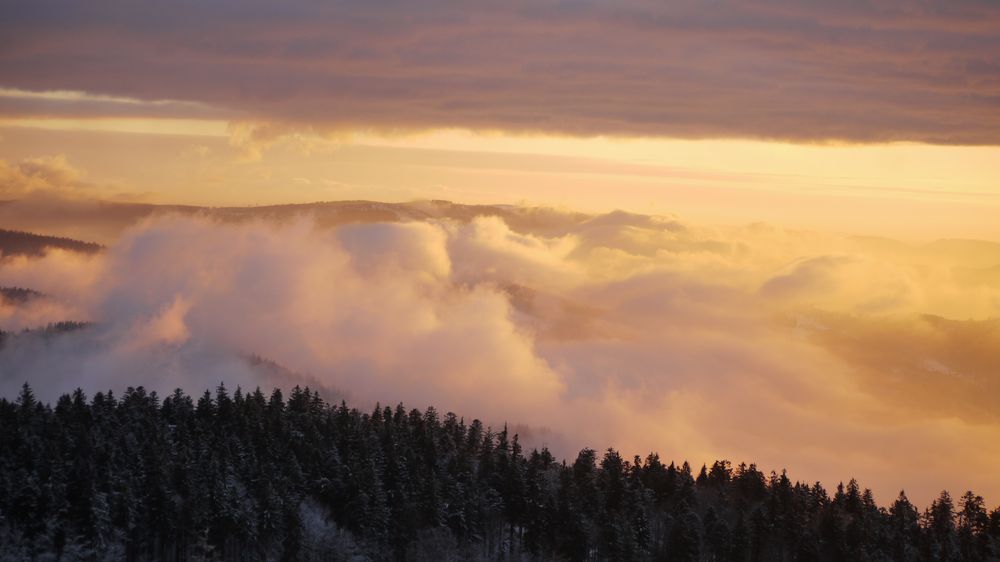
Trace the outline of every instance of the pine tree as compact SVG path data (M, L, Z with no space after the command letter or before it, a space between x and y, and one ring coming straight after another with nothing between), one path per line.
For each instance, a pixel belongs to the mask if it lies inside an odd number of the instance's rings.
M370 413L326 403L310 388L294 388L287 403L277 389L268 398L258 389L245 395L239 387L231 398L221 384L196 402L178 389L162 400L141 387L129 388L118 401L112 392L96 393L89 403L81 389L59 398L54 408L39 402L26 384L14 402L0 398L0 553L9 559L240 560L326 560L348 555L371 559L444 558L606 560L993 560L1000 554L1000 508L988 513L982 498L969 491L959 499L957 511L951 496L943 492L921 516L903 493L885 510L878 507L871 492L853 480L838 487L831 500L823 486L793 482L783 470L766 477L753 465L741 464L734 472L726 460L705 465L695 479L688 463L665 465L655 453L628 461L611 448L599 459L592 449L583 449L573 463L559 462L545 449L523 453L519 436L487 429L477 420L468 425L455 414L376 406Z
M932 504L925 514L925 519L928 532L928 541L924 549L924 555L943 562L949 562L957 559L958 551L954 520L954 506L952 498L947 491L943 491L938 498Z

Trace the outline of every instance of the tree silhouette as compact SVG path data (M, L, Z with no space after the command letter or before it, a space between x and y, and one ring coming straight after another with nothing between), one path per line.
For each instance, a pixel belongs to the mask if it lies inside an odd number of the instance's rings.
M423 411L377 406L370 412L325 403L313 390L296 387L289 394L230 391L222 384L194 400L179 389L163 399L141 387L127 389L119 400L113 392L97 393L88 401L81 389L59 398L54 408L39 402L27 384L13 402L0 398L0 559L125 560L670 560L685 561L808 560L983 561L1000 559L1000 509L987 511L983 498L967 491L956 504L946 491L921 515L902 492L887 510L878 507L870 491L851 479L830 497L822 486L793 482L784 471L766 476L753 465L716 461L693 474L689 464L664 464L656 453L626 461L618 451L583 449L572 463L559 462L546 449L523 452L519 437L428 408Z

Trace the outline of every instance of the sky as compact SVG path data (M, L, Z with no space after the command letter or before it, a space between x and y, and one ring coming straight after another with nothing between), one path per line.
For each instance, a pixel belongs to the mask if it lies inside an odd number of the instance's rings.
M55 251L41 258L0 258L0 285L32 286L54 297L23 308L0 303L0 330L19 330L72 316L101 327L44 353L29 338L0 356L7 370L62 386L106 387L135 376L136 365L158 365L145 375L151 387L216 385L215 377L262 385L303 379L364 402L430 403L498 423L511 421L570 456L575 446L609 446L709 462L717 457L753 461L828 484L857 475L888 502L902 486L926 501L943 487L973 487L996 503L1000 490L987 476L1000 469L1000 423L995 414L1000 357L1000 5L990 1L874 2L571 0L497 3L294 1L64 2L0 2L0 202L0 226L99 241L108 251L88 258ZM335 227L310 214L287 221L226 222L219 212L161 212L110 222L107 203L246 207L342 200L389 202L401 221ZM508 207L476 220L426 200ZM262 354L286 370L263 373L242 358ZM8 395L23 381L7 375L0 390Z
M353 198L397 201L431 198L491 203L568 204L591 211L619 208L637 212L673 213L721 224L757 221L930 240L940 237L1000 239L1000 152L1000 37L996 33L1000 9L994 2L845 2L832 6L786 2L534 1L478 4L475 9L432 0L412 2L231 2L123 3L104 0L77 6L60 1L9 2L0 26L0 156L9 168L38 157L59 157L103 197L212 205L253 205Z

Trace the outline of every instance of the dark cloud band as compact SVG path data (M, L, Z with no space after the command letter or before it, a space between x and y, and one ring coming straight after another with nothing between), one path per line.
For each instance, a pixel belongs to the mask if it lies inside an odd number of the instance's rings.
M5 88L78 90L148 100L188 100L224 110L226 117L283 121L318 126L393 129L459 127L592 135L772 138L807 142L833 140L856 142L914 141L947 144L999 144L1000 132L1000 5L988 2L954 2L932 6L901 2L875 5L859 2L828 4L713 2L532 2L459 4L434 0L407 2L232 2L127 3L105 0L72 6L45 0L7 5L0 29L0 75ZM61 105L0 101L0 111L9 115L64 115L73 108L92 117L108 104ZM164 107L149 106L149 114L164 114Z

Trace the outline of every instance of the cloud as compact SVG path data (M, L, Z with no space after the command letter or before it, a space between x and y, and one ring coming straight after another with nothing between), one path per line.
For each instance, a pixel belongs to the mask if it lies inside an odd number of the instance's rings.
M795 320L799 333L844 358L857 368L856 379L872 391L915 417L954 416L973 423L994 424L1000 421L1000 381L995 367L1000 359L1000 319L968 320L953 320L934 315L866 317L814 310Z
M15 198L40 192L45 193L57 192L64 195L72 195L86 189L87 184L82 181L83 173L68 162L64 156L45 156L34 158L23 159L13 164L0 159L0 198Z
M110 186L88 181L86 172L73 164L63 155L47 155L21 159L13 163L0 158L0 201L11 203L18 199L28 199L28 205L34 202L50 208L57 204L73 205L85 200L93 200L100 198L115 200L129 200L139 194L120 193Z
M0 295L0 331L14 331L29 327L45 326L49 324L65 321L69 319L83 317L82 311L68 302L41 295L21 301L7 299Z
M476 218L467 224L457 227L452 233L449 251L455 261L455 281L473 284L488 281L501 284L510 283L534 287L544 284L550 287L578 283L582 272L577 266L566 259L578 244L572 235L555 238L548 238L515 232L498 216Z
M950 144L997 144L1000 135L998 6L988 2L963 1L919 8L905 2L808 5L784 1L757 3L731 0L709 5L699 2L519 2L481 5L462 11L436 0L392 4L287 2L278 7L266 2L175 3L167 10L150 1L127 5L102 1L78 9L43 0L9 7L0 31L7 40L0 67L7 90L90 92L91 96L10 97L2 102L6 116L129 115L204 117L213 114L222 119L291 124L299 127L380 129L386 131L449 127L590 135L774 138L809 142L833 140L860 142L914 141Z
M95 322L90 328L51 338L28 332L9 339L0 353L0 393L11 397L26 379L48 400L79 385L90 391L140 384L165 392L179 385L194 393L224 381L229 388L307 383L363 406L397 401L527 426L529 445L548 445L564 456L581 447L617 446L629 454L657 450L669 457L701 462L722 458L751 461L829 485L857 475L886 502L903 487L919 501L928 501L943 487L1000 497L1000 489L990 475L1000 468L1000 421L996 416L999 291L968 271L991 272L1000 259L994 245L956 241L921 246L783 230L761 225L726 230L702 227L673 218L613 213L595 216L508 207L491 209L425 203L379 207L374 215L371 203L348 208L377 220L391 211L402 221L326 225L320 217L269 216L269 222L203 214L150 216L128 229L101 254L85 257L59 252L0 265L0 285L28 286L52 295L75 319ZM5 304L0 313L5 329L19 330L49 317L13 313Z
M198 103L173 100L141 100L133 98L111 96L75 91L51 91L37 92L8 88L0 88L0 104L4 108L3 113L7 115L40 116L57 118L62 117L77 117L81 115L96 115L119 118L150 117L175 118L218 118L226 113L218 108L211 108Z
M776 275L762 285L760 293L769 298L818 306L837 305L839 309L846 308L861 312L885 313L901 309L912 309L915 301L920 298L920 290L906 269L893 265L888 265L861 257L845 255L825 255L801 260L789 268L789 272Z

